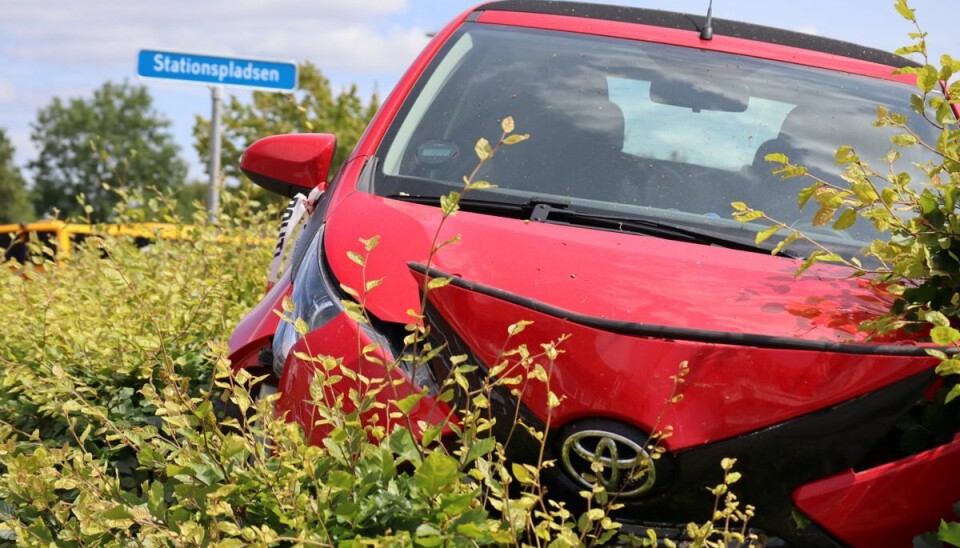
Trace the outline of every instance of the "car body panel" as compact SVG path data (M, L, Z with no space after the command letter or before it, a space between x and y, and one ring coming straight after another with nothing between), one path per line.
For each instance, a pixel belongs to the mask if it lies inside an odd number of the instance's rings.
M478 19L480 23L499 24L547 30L564 31L682 46L786 62L801 65L822 68L909 83L915 82L915 75L895 74L890 66L852 58L793 47L715 34L711 40L702 40L697 32L624 22L546 14L507 12L494 10L482 12Z
M268 347L280 321L279 313L282 309L283 299L289 297L292 291L292 287L290 279L290 271L288 268L262 299L238 324L231 335L228 346L229 347L231 364L235 370L259 366L259 354L262 348Z
M651 432L669 425L674 433L663 442L672 452L722 440L765 428L831 406L933 368L937 360L921 355L912 357L759 347L651 337L612 332L584 325L558 309L553 315L532 309L481 290L468 281L459 281L432 291L427 295L432 305L486 369L502 360L501 352L524 343L533 349L564 334L571 336L560 347L563 352L552 365L551 390L568 397L561 406L552 411L552 423L557 427L583 417L604 417L618 420ZM529 384L521 400L545 423L549 412L545 385ZM690 371L682 388L683 401L669 404L681 362L689 363ZM533 321L521 334L507 341L508 326L519 321Z
M460 211L446 222L438 241L460 236L461 241L437 254L432 267L470 280L576 313L612 320L715 331L788 337L833 342L865 342L869 334L857 330L858 323L885 311L892 299L863 280L852 280L844 268L820 266L799 277L794 276L800 262L792 259L619 232L526 221ZM380 244L367 261L366 279L384 279L383 285L365 297L369 311L385 321L407 322L406 310L419 308L417 287L406 272L406 261L424 263L440 218L436 208L386 199L365 193L352 193L329 215L325 251L333 273L342 283L353 288L363 288L363 270L348 258L347 252L362 250L358 239L380 235Z
M276 405L277 412L302 425L311 443L319 445L333 427L329 424L320 422L322 417L318 415L316 406L311 403L318 397L331 398L327 403L332 403L333 398L343 396L343 410L348 413L357 409L348 396L351 392L363 396L367 385L342 370L347 369L367 379L392 379L400 381L389 389L379 392L373 397L384 406L365 415L368 424L382 425L384 433L391 433L396 425L407 428L419 437L424 427L443 424L451 415L450 407L428 395L416 403L407 415L399 418L394 416L398 410L393 403L419 391L402 372L396 369L388 373L383 364L394 360L382 345L362 357L358 350L374 342L365 331L343 312L323 327L309 333L294 346L280 380L279 389L281 395ZM342 379L315 392L311 386L318 371L330 377L337 375ZM305 359L304 356L327 356L342 359L342 365L328 370L322 362Z
M798 508L840 539L853 546L911 546L913 535L921 531L935 531L942 520L952 520L957 518L952 509L960 493L960 435L952 443L934 448L898 461L860 472L849 471L803 486L794 493L794 500ZM937 486L919 492L917 486Z

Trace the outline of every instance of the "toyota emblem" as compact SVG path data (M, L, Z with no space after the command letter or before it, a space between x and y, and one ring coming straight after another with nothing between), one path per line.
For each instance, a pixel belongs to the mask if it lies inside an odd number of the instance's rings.
M570 435L564 442L562 448L562 461L567 473L582 487L591 488L597 483L603 486L608 493L621 497L632 497L644 494L652 488L656 480L655 468L649 455L643 446L624 436L614 433L601 430L584 430ZM594 461L603 466L602 471L598 474L591 470L591 465Z

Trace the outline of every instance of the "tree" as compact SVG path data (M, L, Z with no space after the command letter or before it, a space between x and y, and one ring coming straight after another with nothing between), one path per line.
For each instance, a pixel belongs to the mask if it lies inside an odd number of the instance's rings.
M181 185L187 173L187 166L179 156L179 149L167 129L171 123L153 110L151 97L145 87L105 82L90 99L76 98L64 101L57 97L45 108L40 110L31 137L40 152L38 158L29 164L35 175L35 205L38 211L48 212L56 208L63 217L82 213L78 200L81 196L92 207L91 216L95 221L109 219L116 197L104 185L114 188L146 189L153 187L163 189Z
M19 170L13 161L14 155L14 149L4 130L0 127L0 224L15 222L26 222L32 219L34 214L25 189L25 182Z
M233 96L225 106L222 119L223 134L222 163L225 175L246 182L239 168L240 159L245 148L258 139L276 134L309 132L332 133L338 137L338 147L329 173L335 174L360 137L379 105L376 93L365 106L354 85L334 96L328 80L315 65L308 62L299 66L299 89L294 93L254 91L252 104L245 104ZM210 120L197 115L194 127L195 149L202 158L209 157Z

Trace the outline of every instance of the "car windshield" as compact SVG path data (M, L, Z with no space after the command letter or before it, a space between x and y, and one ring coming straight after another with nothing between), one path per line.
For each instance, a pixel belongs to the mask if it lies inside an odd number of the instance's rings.
M861 157L880 171L895 128L873 128L878 105L910 116L911 86L896 82L754 58L667 45L566 33L468 24L451 39L414 89L378 151L379 167L372 186L377 195L396 197L434 197L459 187L479 162L473 148L480 136L495 141L500 135L500 120L509 115L515 119L517 132L530 134L530 140L500 150L476 175L498 188L473 194L473 198L514 203L561 197L573 207L631 218L651 218L751 242L762 225L733 222L731 202L742 201L851 254L875 235L872 226L862 221L848 231L836 233L829 227L812 227L816 203L799 210L796 193L811 182L805 179L781 180L764 156L778 151L826 180L838 180L833 154L839 145L853 145ZM903 166L929 161L919 146L904 150ZM917 115L913 125L922 136L935 142L934 129Z

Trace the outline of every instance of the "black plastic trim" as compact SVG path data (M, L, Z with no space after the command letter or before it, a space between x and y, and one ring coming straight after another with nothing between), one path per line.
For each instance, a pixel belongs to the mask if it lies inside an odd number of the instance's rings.
M477 11L492 10L570 16L663 27L700 33L706 21L706 16L649 9L587 3L545 0L504 0L499 2L492 2L478 7ZM714 34L793 47L868 61L897 68L921 66L914 61L885 51L838 40L737 21L713 18L712 23Z
M296 185L242 168L241 169L244 175L260 187L288 198L292 198L299 193L308 194L313 189Z
M445 277L452 279L451 285L482 294L577 324L614 333L634 336L761 348L811 351L858 355L927 356L927 349L935 349L952 355L959 351L955 348L928 346L903 346L883 344L841 343L805 340L786 337L716 331L649 324L599 318L569 311L525 297L465 280L459 277L416 263L408 263L408 267L417 272L432 278Z

